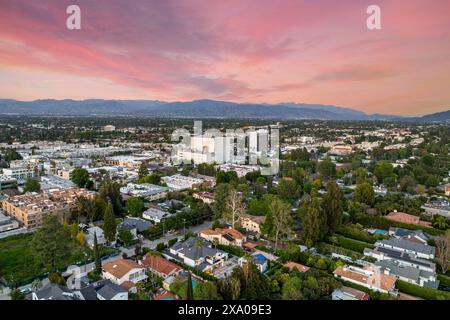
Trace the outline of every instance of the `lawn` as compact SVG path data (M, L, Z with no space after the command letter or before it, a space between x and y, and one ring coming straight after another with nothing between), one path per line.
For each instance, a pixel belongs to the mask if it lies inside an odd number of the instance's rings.
M44 277L46 271L43 266L35 261L31 244L33 234L20 234L22 235L11 236L0 240L0 279L7 284L20 286L31 282L36 278ZM67 260L58 267L64 271L69 265L78 264L84 264L85 257L84 253L88 252L87 261L91 261L94 259L92 250L74 244ZM101 250L101 255L104 256L113 253L114 249L105 248Z

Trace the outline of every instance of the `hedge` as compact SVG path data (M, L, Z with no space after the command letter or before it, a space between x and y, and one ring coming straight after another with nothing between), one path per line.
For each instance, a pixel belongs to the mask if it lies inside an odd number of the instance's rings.
M377 240L381 240L385 238L387 237L381 235L375 236L370 235L367 231L358 229L358 228L350 226L343 226L337 230L338 235L339 234L352 239L361 241L374 244Z
M341 247L334 246L334 245L322 242L316 245L318 252L326 255L330 255L334 253L347 256L354 260L357 260L363 258L363 254L359 252L358 252Z
M228 253L234 256L242 257L243 256L246 254L244 250L239 247L230 246L224 245L217 245L217 249L219 249Z
M445 233L445 231L436 229L429 227L411 224L404 223L390 220L384 217L371 216L365 215L360 215L356 217L356 222L361 224L366 227L370 227L382 229L389 229L390 227L394 227L407 229L414 230L420 230L431 235L437 236L441 235Z
M396 288L400 291L404 293L408 294L428 300L450 300L450 292L443 291L429 288L423 287L406 282L401 280L396 280Z
M437 277L441 284L445 286L450 287L450 277L442 274L438 274Z
M337 246L343 247L343 248L361 253L363 253L365 248L369 248L373 249L374 245L370 243L360 241L347 238L342 236L337 236L338 241Z

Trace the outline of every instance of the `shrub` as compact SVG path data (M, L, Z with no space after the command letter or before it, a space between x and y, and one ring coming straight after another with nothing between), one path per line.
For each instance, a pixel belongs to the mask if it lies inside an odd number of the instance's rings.
M374 245L373 245L369 243L351 239L341 236L337 236L338 242L338 246L342 247L346 249L358 252L363 253L364 249L367 248L374 248Z
M429 288L422 287L402 281L403 280L397 280L396 287L399 291L428 300L450 300L450 292L442 291Z

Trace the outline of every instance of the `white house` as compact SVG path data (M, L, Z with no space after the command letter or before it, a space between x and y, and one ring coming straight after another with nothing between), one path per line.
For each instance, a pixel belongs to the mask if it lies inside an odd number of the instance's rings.
M103 278L108 279L112 282L119 285L123 285L127 282L131 282L135 284L148 278L145 272L145 267L141 266L137 263L131 260L125 259L118 259L107 263L103 265Z

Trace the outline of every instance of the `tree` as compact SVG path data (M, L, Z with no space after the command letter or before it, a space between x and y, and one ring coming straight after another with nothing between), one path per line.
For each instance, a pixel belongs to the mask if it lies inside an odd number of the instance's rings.
M191 272L189 270L188 272L187 283L186 296L186 300L193 300L194 298L192 282Z
M80 230L77 235L76 237L76 241L77 241L79 245L84 246L85 246L86 242L85 239L85 235L83 231L81 230Z
M129 213L133 216L137 217L141 217L143 212L145 211L145 206L144 202L141 198L137 197L131 197L127 199L126 203L126 207Z
M107 180L109 181L104 181L101 185L99 191L100 196L108 202L112 204L113 205L113 209L115 214L118 215L121 213L122 209L123 202L122 197L120 191L120 185L116 182L111 181Z
M327 234L330 235L334 234L341 224L342 223L343 209L343 196L342 192L337 184L333 180L327 184L327 192L323 199L322 204L322 208L324 213L326 217L327 229Z
M312 246L323 238L326 232L325 228L326 224L326 218L321 208L320 202L317 197L313 197L306 200L302 205L301 210L302 232L302 237L308 246Z
M99 250L97 236L95 231L94 234L94 248L95 266L95 271L98 273L100 273L102 268L100 256Z
M444 274L447 272L450 262L450 230L448 230L445 235L444 235L440 237L436 240L436 258Z
M235 190L236 189L231 189L230 193L226 199L226 205L225 210L223 213L223 217L227 223L231 224L232 228L236 228L236 223L238 222L241 215L245 213L245 207L242 194Z
M66 285L66 281L65 280L61 274L62 273L57 272L53 272L51 273L50 273L48 278L50 282L61 285Z
M332 161L331 159L327 157L323 160L317 164L317 170L320 174L325 180L330 180L335 177L336 173L336 166Z
M379 182L383 182L386 178L391 177L394 175L394 169L392 165L392 164L387 161L383 160L382 160L377 163L377 164L374 170L374 174L378 179Z
M138 176L139 178L140 179L148 175L149 173L148 168L146 164L142 163L139 168L138 172Z
M275 249L279 248L278 247L278 240L288 237L293 233L291 228L292 224L291 208L290 205L284 202L280 198L275 198L269 205L269 211L270 213L266 220L272 220L267 223L271 223L272 227L269 233L269 235L273 236L275 240Z
M218 292L218 288L217 288L216 284L210 281L204 281L206 282L198 283L196 286L194 290L194 296L195 300L221 300L221 298Z
M106 239L109 243L113 241L114 241L116 230L116 224L114 212L112 204L108 204L104 212L103 225L104 234Z
M446 217L439 215L434 215L433 217L432 226L435 228L443 230L447 230L450 226L450 219L449 219Z
M297 183L294 179L290 179L284 178L279 181L277 191L280 198L287 201L291 201L299 197L300 193L300 189Z
M303 297L301 290L302 284L301 278L293 276L295 277L289 277L282 287L282 296L284 300L301 300Z
M75 168L71 173L71 181L76 185L81 188L82 188L86 187L89 183L89 174L87 170L83 168Z
M240 295L240 280L234 277L228 277L224 279L219 281L219 285L218 288L221 295L224 299L225 300L238 300Z
M374 205L375 201L375 194L372 185L368 182L364 182L362 183L357 185L355 191L354 190L353 200L360 203L367 204L367 205L372 207Z
M126 229L120 229L118 235L119 239L123 242L125 246L129 246L133 241L134 239L133 235L130 230Z
M24 189L23 188L24 193L29 192L39 192L41 189L40 183L37 180L33 179L28 179L25 184Z
M48 271L53 271L64 264L71 252L71 238L70 231L58 221L57 215L47 214L43 219L42 225L35 233L32 240L33 250L36 259L46 267Z
M160 184L161 180L161 175L156 173L152 173L154 174L148 175L139 179L139 183L146 183L153 184L157 185Z
M260 272L254 263L250 260L245 263L242 267L238 267L234 269L231 277L236 279L240 285L240 299L247 300L253 300L260 299L262 300L270 298L270 285L267 277Z
M214 197L213 208L214 218L217 219L221 218L226 209L226 200L228 197L231 190L231 186L230 185L226 183L221 183L223 184L218 184L216 188L214 193Z
M25 295L18 289L12 289L9 294L9 296L11 299L12 300L25 300Z

